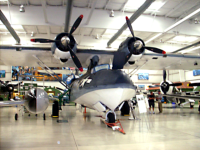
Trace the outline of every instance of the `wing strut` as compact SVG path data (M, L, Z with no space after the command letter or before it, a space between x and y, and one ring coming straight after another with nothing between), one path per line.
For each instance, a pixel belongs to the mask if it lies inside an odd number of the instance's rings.
M51 76L56 80L60 82L64 87L69 88L67 84L54 72L43 62L42 63L42 59L41 61L37 56L33 55L37 60L38 60L40 61L36 63Z

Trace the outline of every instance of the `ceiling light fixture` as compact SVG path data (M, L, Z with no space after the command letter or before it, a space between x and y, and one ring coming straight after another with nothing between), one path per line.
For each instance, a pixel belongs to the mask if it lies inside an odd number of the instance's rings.
M34 37L34 32L32 30L31 37Z
M19 11L21 12L25 12L25 9L23 5L21 5Z
M114 11L112 9L110 12L110 17L114 17Z
M177 22L166 29L165 28L164 32L158 34L146 41L145 44L149 43L150 42L158 37L164 33L169 31L175 27L179 25L191 17L195 15L200 12L200 8L196 10L182 19Z

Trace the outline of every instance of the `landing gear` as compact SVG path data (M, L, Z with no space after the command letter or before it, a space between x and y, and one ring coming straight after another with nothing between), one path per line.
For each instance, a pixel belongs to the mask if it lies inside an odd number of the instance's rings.
M37 117L37 114L34 115Z
M115 114L110 112L110 113L107 114L107 122L110 123L115 123Z
M111 111L108 111L106 114L106 119L105 119L107 123L115 123L116 117L116 116L115 112ZM109 127L112 127L108 125L106 125Z
M46 120L46 116L44 112L43 116L43 120Z
M114 129L112 130L117 130L124 134L125 134L125 133L119 120L116 121L116 116L115 112L114 112L110 110L110 112L109 110L106 114L106 118L101 117L101 121L105 123L108 127Z
M129 101L125 101L121 109L121 116L127 116L125 115L129 116L130 108L128 102Z
M15 120L18 120L18 114L16 112L15 116Z

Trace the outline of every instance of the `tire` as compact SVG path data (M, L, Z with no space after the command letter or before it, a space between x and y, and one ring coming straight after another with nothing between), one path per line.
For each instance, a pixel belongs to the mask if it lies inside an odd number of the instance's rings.
M46 116L47 115L43 114L43 120L46 120Z
M110 123L115 123L115 117L114 113L108 113L107 118L107 122Z
M18 120L18 114L15 114L15 120Z
M125 101L124 104L121 109L121 116L128 115L129 115L130 109L128 102L129 101Z
M115 117L114 113L108 113L107 118L107 123L115 123ZM111 128L108 124L107 127Z

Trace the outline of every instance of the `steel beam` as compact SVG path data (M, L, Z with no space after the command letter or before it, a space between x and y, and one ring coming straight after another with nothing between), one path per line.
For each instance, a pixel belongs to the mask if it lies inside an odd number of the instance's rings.
M65 17L65 23L64 32L68 32L67 33L69 32L70 20L71 16L72 6L73 0L66 0L66 17L65 15L66 19Z
M146 9L156 0L146 0L144 4L130 17L130 22L133 23ZM118 31L108 42L107 45L108 47L121 35L123 31L127 29L127 24L125 23Z
M45 23L48 23L47 15L46 10L46 0L42 0L41 2L42 4L43 14L44 12Z
M126 2L122 4L122 6L120 10L121 11L123 11L126 4L127 4L128 0L126 0Z
M195 43L182 48L172 52L173 53L177 53L178 52L189 48L200 44L200 41L199 41Z
M97 0L94 0L94 1L91 7L90 13L87 20L85 24L88 25L92 16L94 10L97 2Z
M106 10L108 5L110 1L111 0L107 0L107 1L104 7L104 10Z
M185 4L188 0L184 0L182 1L175 7L168 12L168 13L164 16L167 17L175 11Z
M16 32L15 31L11 26L7 19L1 10L0 11L0 19L5 26L11 34L18 44L20 44L20 39Z

